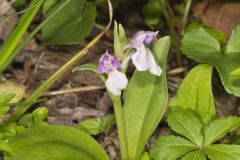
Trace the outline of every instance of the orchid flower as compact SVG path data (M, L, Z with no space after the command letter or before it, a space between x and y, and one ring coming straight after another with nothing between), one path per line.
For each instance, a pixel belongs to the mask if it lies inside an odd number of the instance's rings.
M106 51L100 58L99 60L98 71L99 73L104 74L104 73L108 74L108 77L105 83L106 85L107 90L109 90L113 95L120 96L121 94L121 90L125 88L126 88L128 81L125 74L117 70L121 67L121 66L120 62L115 59L115 57L110 54Z
M123 52L127 49L132 48L136 49L130 53L123 62L122 65L123 68L127 65L130 59L132 59L132 61L138 71L144 71L148 70L153 74L159 76L161 75L162 71L159 65L158 66L153 55L150 49L149 49L152 44L157 40L156 35L157 37L158 32L144 31L140 31L133 35L133 36L129 44L126 45L120 53L119 56L122 57Z

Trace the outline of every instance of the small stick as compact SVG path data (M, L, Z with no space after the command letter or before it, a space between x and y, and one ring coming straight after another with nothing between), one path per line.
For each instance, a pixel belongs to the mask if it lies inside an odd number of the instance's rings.
M83 86L85 87L81 87L66 89L55 91L45 93L44 96L54 96L63 94L72 93L81 92L85 92L99 90L105 89L105 87L101 86Z
M175 68L167 72L167 75L170 76L174 76L178 74L182 73L186 71L186 67L177 67L179 68Z

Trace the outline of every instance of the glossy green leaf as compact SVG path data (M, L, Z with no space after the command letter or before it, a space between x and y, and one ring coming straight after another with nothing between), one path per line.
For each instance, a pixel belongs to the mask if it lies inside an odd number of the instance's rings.
M130 82L127 90L126 97L124 104L124 112L126 124L126 132L128 143L129 158L133 160L139 160L145 145L147 141L157 126L162 117L167 105L168 97L168 92L166 78L166 61L168 53L170 42L169 37L164 37L160 39L153 45L152 50L157 62L161 67L163 71L162 76L158 77L151 74L148 71L142 72L135 71L135 72Z
M150 153L150 158L156 160L175 160L181 157L187 153L189 152L197 149L197 146L191 142L185 139L180 137L170 136L161 136L156 142Z
M203 64L204 65L199 65L190 71L183 81L176 95L173 99L174 100L170 103L170 107L175 107L188 108L196 111L201 117L205 124L215 116L215 114L214 101L212 91L211 76L212 78L212 67L211 65Z
M240 96L240 76L233 76L238 69L240 69L240 49L239 45L240 37L240 26L238 26L233 32L231 37L227 45L225 50L220 50L220 46L215 38L203 29L198 29L188 33L184 36L181 49L185 55L201 63L208 63L214 66L218 71L220 75L221 79L226 91L237 96Z
M84 133L77 129L69 127L57 126L46 126L42 127L39 127L27 130L25 133L16 136L9 140L9 145L12 151L12 155L6 155L5 160L67 160L65 159L74 160L107 160L109 159L104 150L93 138Z
M171 128L174 131L184 136L190 140L194 143L199 146L202 146L203 140L202 127L202 123L200 119L195 115L193 111L187 109L175 108L177 109L172 109L168 114L168 119L167 117L168 124Z
M206 127L204 134L205 138L204 139L204 146L206 146L213 143L214 142L220 139L227 134L227 133L232 131L236 129L240 126L240 118L238 117L226 117L228 118L223 118L215 120L214 121L210 123L208 127Z
M181 49L185 55L186 54L189 57L197 60L203 58L201 57L205 57L209 59L209 61L214 58L216 57L220 57L221 56L220 51L221 53L221 48L218 41L206 31L202 28L201 28L194 30L186 34L185 35L182 41L182 45Z
M204 151L208 156L210 160L239 160L240 158L240 145L234 145L218 144L214 144L216 145L211 145L205 148Z
M181 160L206 160L206 156L204 152L200 150L195 150L197 151L193 151L185 155Z
M92 4L85 1L87 0L70 0L67 5L65 5L62 9L61 7L61 12L59 12L53 16L49 22L42 28L42 45L44 46L50 44L74 44L78 43L84 39L91 32L96 16L96 7ZM44 16L44 18L47 18L51 13L56 11L55 10L59 8L56 6L49 10ZM65 0L61 0L61 1L62 2L58 4L65 3Z
M102 121L101 127L102 131L108 133L111 127L116 123L115 116L114 114L110 114L106 116L105 116Z

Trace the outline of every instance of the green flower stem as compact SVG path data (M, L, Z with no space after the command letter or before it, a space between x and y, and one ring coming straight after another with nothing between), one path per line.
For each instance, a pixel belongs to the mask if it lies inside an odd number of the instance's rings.
M119 141L120 143L120 147L121 159L124 160L128 160L128 150L127 143L126 128L124 115L123 110L121 99L119 96L114 96L110 93L112 101L113 101L114 108L116 120L118 132Z
M189 12L192 2L192 0L188 0L186 4L186 5L183 18L182 25L182 32L184 35L186 27L187 23L187 19L189 14Z

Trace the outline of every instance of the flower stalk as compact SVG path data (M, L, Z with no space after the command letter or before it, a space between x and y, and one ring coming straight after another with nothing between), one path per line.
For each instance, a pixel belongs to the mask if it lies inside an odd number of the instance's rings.
M123 160L127 160L128 158L128 148L127 143L126 128L124 115L123 110L122 104L120 96L115 96L110 93L109 94L111 97L113 103L114 109L116 120L118 132L118 134L120 146L121 159Z

